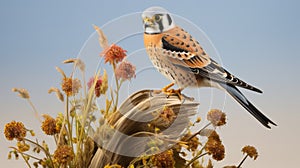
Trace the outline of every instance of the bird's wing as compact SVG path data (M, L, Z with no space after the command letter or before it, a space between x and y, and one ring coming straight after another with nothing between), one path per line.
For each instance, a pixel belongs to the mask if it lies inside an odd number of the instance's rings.
M190 69L195 75L199 75L205 77L214 81L229 84L251 90L257 92L262 93L262 91L255 87L250 85L236 77L231 74L215 61L209 58L209 57L197 41L190 35L182 29L177 27L163 34L162 39L162 46L164 55L168 56L174 65L184 68Z
M209 57L205 52L203 49L195 39L185 31L178 27L176 27L164 33L163 34L161 44L162 42L163 51L166 54L163 54L175 59L171 59L174 61L178 64L182 64L189 67L194 68L199 68L204 67L210 63L210 61Z

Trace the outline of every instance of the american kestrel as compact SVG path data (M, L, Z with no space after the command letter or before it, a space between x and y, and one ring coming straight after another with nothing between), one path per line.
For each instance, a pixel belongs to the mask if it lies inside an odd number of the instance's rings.
M172 93L180 93L184 88L191 87L213 87L225 90L230 95L238 102L260 122L267 128L271 128L268 124L277 125L262 113L239 91L237 87L248 89L262 94L262 91L255 87L250 85L231 74L215 61L211 59L195 38L193 38L190 34L180 27L176 25L170 13L166 10L160 7L150 7L144 11L142 15L144 28L144 44L151 61L158 70L172 82L171 84L163 88L162 91L169 94ZM179 86L179 90L170 89L174 84Z

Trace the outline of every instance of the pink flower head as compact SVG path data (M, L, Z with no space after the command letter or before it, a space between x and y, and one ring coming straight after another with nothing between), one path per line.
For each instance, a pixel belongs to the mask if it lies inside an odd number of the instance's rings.
M95 93L96 97L99 97L101 93L102 78L101 76L98 76L95 86ZM95 77L94 77L90 78L90 79L87 85L88 85L88 89L90 89L93 85L95 81Z
M129 80L134 77L135 77L135 71L136 69L134 65L133 65L129 62L125 60L124 62L123 60L120 64L116 69L115 74L117 78L118 79L122 78L124 80Z

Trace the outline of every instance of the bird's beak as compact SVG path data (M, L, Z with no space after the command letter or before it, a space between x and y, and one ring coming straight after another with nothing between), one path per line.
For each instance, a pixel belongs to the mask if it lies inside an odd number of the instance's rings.
M154 22L152 18L146 17L144 18L143 19L144 25L147 27L153 27L154 26Z

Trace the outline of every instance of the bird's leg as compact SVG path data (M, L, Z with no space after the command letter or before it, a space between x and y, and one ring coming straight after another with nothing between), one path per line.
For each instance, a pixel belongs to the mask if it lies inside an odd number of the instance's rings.
M174 83L172 83L168 85L163 88L162 87L162 92L166 94L167 94L168 97L172 95L177 95L180 100L184 99L183 98L182 93L181 95L181 91L184 90L180 88L176 90L174 89L170 89L173 85L174 87Z
M174 83L172 83L168 85L163 88L162 87L162 92L167 93L171 92L170 91L169 89L173 86L174 86ZM172 90L172 89L171 88L171 90Z

